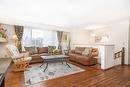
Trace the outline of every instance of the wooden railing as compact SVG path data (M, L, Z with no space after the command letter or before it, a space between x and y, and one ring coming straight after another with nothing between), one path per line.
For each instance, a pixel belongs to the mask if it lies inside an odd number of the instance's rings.
M123 67L124 63L125 53L125 49L126 48L122 47L122 50L118 52L117 52L113 55L115 56L114 59L121 58L121 64Z

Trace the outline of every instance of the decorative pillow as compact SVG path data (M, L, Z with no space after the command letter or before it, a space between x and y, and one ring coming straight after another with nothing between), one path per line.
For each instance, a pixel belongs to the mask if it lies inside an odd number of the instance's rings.
M86 47L84 51L83 50L82 55L87 55L91 53L92 49L92 47Z
M38 52L39 54L44 53L48 53L48 47L44 47L40 48L36 48L38 49Z
M53 54L59 54L60 52L60 50L58 49L53 49Z
M76 47L75 49L75 53L78 54L82 54L82 52L86 49L83 47Z
M39 52L38 51L36 47L25 47L25 50L29 52L29 56L30 55L34 54Z
M91 54L93 56L98 56L98 48L93 48Z
M93 48L92 51L93 52L97 52L98 49L97 48Z
M48 53L53 53L53 50L56 49L56 46L48 46Z

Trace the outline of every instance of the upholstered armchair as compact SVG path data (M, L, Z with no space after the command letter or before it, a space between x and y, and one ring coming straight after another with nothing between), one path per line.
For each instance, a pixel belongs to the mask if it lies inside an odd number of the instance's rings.
M19 52L16 46L12 45L7 45L8 52L14 63L15 67L14 66L14 71L22 71L26 70L29 66L29 62L30 62L32 58L30 56L29 58L29 53L28 52L20 53Z

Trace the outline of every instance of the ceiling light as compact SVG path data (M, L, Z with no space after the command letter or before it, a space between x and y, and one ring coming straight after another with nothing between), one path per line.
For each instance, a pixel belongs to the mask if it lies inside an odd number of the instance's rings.
M91 34L92 37L95 37L97 35L95 34Z
M87 30L90 30L101 29L106 27L106 25L90 25L84 28Z

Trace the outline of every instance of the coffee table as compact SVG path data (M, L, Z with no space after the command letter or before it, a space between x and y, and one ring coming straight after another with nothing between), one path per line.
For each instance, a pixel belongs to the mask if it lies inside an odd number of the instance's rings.
M41 57L43 60L43 62L41 66L40 67L42 67L42 65L46 63L46 68L45 66L44 72L45 72L48 66L48 63L61 62L62 62L62 65L65 60L66 64L66 66L67 64L69 68L71 68L69 64L67 62L69 58L69 56L65 55L49 55L47 56L41 56Z

